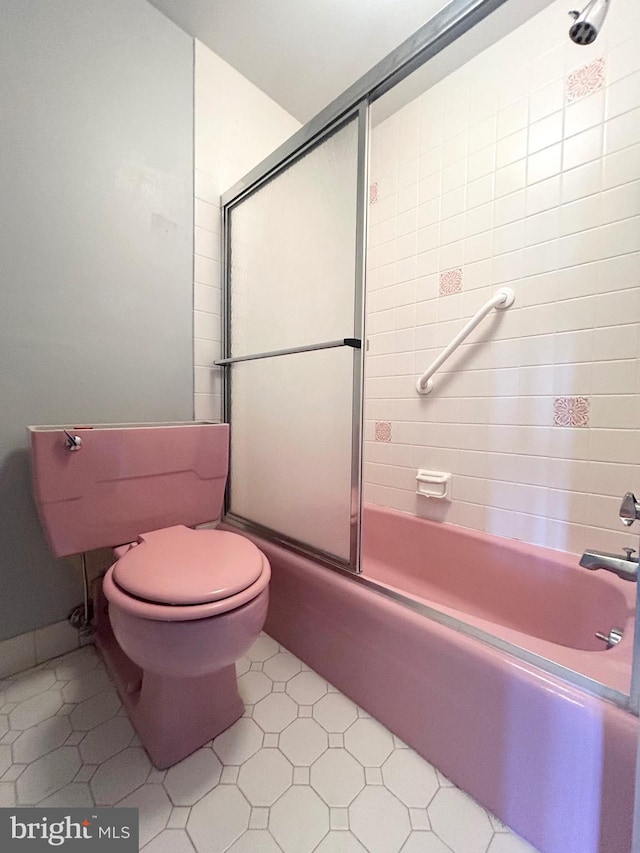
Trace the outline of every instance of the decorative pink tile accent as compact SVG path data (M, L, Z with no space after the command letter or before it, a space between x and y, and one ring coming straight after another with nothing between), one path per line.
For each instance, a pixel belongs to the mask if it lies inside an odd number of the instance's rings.
M554 425L566 427L589 427L589 398L576 396L575 397L559 397L554 399Z
M391 442L392 436L392 428L390 422L375 422L375 441L382 442Z
M440 295L446 295L461 292L462 288L462 268L455 268L440 273L439 284L439 291Z
M369 203L372 204L376 203L378 200L378 183L372 183L369 188Z
M604 76L605 67L604 58L599 58L585 65L568 75L566 83L566 99L568 104L593 93L603 87L605 81Z

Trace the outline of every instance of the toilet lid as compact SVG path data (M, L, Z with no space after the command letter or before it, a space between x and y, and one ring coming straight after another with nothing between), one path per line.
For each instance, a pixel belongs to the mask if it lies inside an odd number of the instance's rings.
M191 605L207 603L230 597L244 590L258 579L263 569L263 556L254 544L240 535L225 531L211 530L193 530L181 525L139 535L138 543L116 562L113 571L113 579L121 589L139 598L164 604Z

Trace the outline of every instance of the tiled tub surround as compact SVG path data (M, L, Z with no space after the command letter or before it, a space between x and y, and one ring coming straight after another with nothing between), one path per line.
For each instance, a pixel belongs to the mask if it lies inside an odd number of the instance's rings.
M0 682L0 806L39 804L53 806L128 806L140 809L140 848L150 853L401 853L533 853L531 848L345 696L266 635L262 635L239 664L240 688L247 705L245 716L221 736L166 772L155 771L139 744L95 650L91 646Z
M567 5L559 0L373 129L368 265L365 496L371 502L570 552L592 547L618 551L624 546L637 547L637 537L624 533L617 519L620 496L640 481L637 446L640 411L640 57L634 33L640 23L640 5L634 0L616 0L598 40L588 48L575 46L567 37ZM516 291L514 307L488 317L434 377L434 391L423 399L415 393L415 380L482 304L506 283ZM453 472L453 503L446 505L415 496L415 473L420 468Z
M314 564L275 545L255 539L270 561L272 572L267 630L434 764L452 780L545 853L620 853L630 851L638 719L608 702L586 694L532 666L436 622L338 572ZM464 849L483 850L479 842Z

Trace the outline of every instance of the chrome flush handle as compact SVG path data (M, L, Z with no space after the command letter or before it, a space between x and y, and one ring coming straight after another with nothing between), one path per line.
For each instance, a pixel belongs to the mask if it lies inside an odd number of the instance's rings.
M619 516L622 522L627 526L631 526L635 520L640 519L640 504L632 492L627 492L624 496L620 507Z
M67 430L63 430L63 431L67 437L65 444L66 448L70 451L79 451L82 446L82 440L79 436L70 434Z

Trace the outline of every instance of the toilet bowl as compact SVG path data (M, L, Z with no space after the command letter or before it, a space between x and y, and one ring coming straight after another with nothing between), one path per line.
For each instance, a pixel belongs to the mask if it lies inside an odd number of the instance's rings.
M232 532L212 530L193 530L180 525L141 535L136 545L128 548L110 568L103 579L103 592L108 602L111 625L120 646L131 659L143 669L171 676L199 676L234 663L247 650L261 630L266 615L270 569L267 559L252 542Z
M192 528L220 515L228 467L228 426L223 424L183 424L175 425L128 425L120 427L30 427L35 502L48 542L56 557L112 546L116 559L98 586L94 611L95 639L144 747L157 768L170 767L224 730L240 717L245 709L238 692L235 664L259 635L267 615L270 566L265 556L250 540L229 531ZM69 433L82 440L70 448Z

